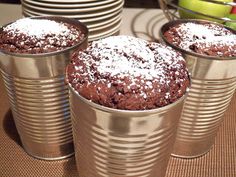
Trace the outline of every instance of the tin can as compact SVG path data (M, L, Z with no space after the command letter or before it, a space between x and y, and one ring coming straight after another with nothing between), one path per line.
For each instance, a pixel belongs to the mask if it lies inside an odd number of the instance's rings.
M191 75L192 83L189 93L185 101L183 111L178 128L176 140L172 154L173 156L185 158L192 158L200 156L208 152L213 145L220 125L223 120L225 111L226 111L236 88L236 57L227 58L221 57L206 56L183 50L175 46L166 40L163 34L170 27L182 23L190 22L203 24L206 23L214 23L202 20L176 20L164 24L159 32L163 42L181 52L186 60L187 66Z
M36 17L36 18L53 20L72 24L79 27L86 36L81 42L71 47L61 51L42 54L20 54L8 53L4 51L0 51L0 68L7 92L14 120L24 148L27 153L36 158L47 160L56 160L68 157L74 154L72 133L69 104L68 91L67 85L65 83L65 66L69 63L72 52L77 49L82 49L87 47L87 37L88 31L86 27L81 23L79 21L60 17Z
M185 96L183 96L177 101L167 106L151 110L137 111L121 110L109 108L96 104L82 97L69 85L70 93L70 99L72 123L76 161L80 177L124 177L122 176L131 177L143 176L154 177L164 177L169 159L175 139L177 126L181 113Z

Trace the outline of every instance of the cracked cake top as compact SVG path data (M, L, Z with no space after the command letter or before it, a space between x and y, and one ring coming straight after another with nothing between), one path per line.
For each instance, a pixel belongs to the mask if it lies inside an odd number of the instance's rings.
M87 99L104 106L112 108L127 110L143 110L152 109L164 106L174 102L179 98L183 96L190 84L188 72L186 68L185 61L181 54L163 44L148 42L144 40L128 36L115 36L92 42L86 50L74 53L71 64L67 68L67 78L69 83L79 94Z

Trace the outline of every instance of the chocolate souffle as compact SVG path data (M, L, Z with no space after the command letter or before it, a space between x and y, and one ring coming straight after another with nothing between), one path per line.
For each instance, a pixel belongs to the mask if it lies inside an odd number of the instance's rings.
M113 36L97 41L92 42L86 50L74 53L71 64L68 65L67 70L67 78L70 85L82 96L91 101L104 106L117 109L128 110L147 110L161 107L173 103L185 94L190 84L189 75L187 70L185 61L181 54L163 44L155 43L132 37L126 36Z
M47 19L29 18L24 18L16 21L2 28L0 32L0 50L13 53L33 54L46 53L63 50L64 49L72 46L78 43L84 39L85 35L79 28L71 24Z
M193 22L189 22L184 22L176 25L171 26L169 29L164 32L164 36L168 42L182 49L187 51L196 53L209 56L226 57L236 57L236 37L235 32L226 28L222 25L214 23L207 22L203 23Z

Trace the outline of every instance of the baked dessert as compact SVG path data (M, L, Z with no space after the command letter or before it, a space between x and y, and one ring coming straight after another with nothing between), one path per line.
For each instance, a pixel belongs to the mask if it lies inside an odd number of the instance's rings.
M164 38L172 44L184 50L200 54L209 56L228 57L236 57L236 36L234 32L228 29L221 25L214 23L208 23L188 22L184 22L176 25L172 26L164 32Z
M71 24L50 19L28 18L24 18L16 21L2 28L0 32L0 50L8 52L16 53L31 54L48 53L50 52L59 51L77 44L84 39L85 35L80 29L80 28L76 26Z
M71 63L67 68L67 78L70 85L82 96L91 101L104 106L117 109L128 110L147 110L162 107L174 102L184 95L190 83L189 79L189 75L182 55L171 48L159 43L148 42L144 40L128 36L113 36L97 41L92 42L86 50L74 53Z

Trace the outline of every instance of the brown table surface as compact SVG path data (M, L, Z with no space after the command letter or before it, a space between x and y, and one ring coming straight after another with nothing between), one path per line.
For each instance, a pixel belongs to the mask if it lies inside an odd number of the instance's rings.
M21 145L20 140L15 127L3 83L1 76L0 77L0 177L77 177L78 175L75 164L75 160L73 157L65 160L49 162L35 159L26 154ZM189 160L171 157L168 167L166 177L236 177L236 98L236 94L232 100L231 104L225 115L224 120L220 128L213 147L207 154L201 157ZM148 39L151 36L157 35L160 25L164 23L165 20L162 12L155 9L154 10L148 9L124 9L123 15L125 16L121 30L121 34L125 34L132 35ZM0 25L20 17L21 9L20 11L20 6L11 6L0 4ZM4 17L2 19L2 12Z

